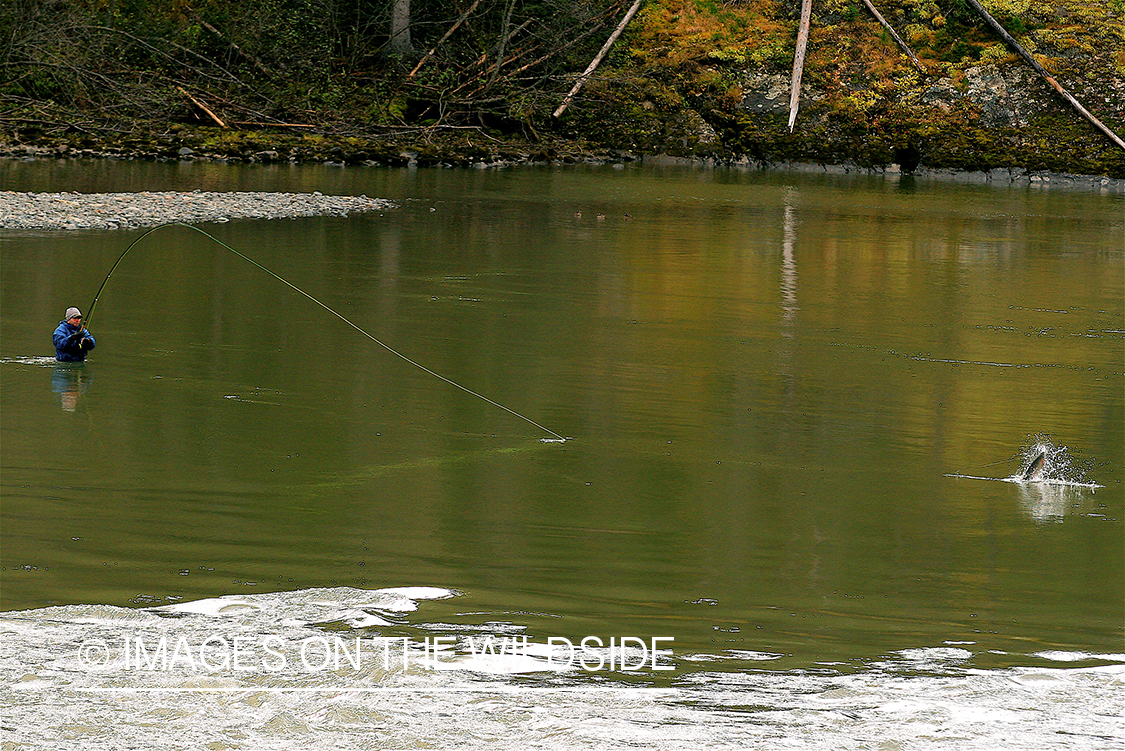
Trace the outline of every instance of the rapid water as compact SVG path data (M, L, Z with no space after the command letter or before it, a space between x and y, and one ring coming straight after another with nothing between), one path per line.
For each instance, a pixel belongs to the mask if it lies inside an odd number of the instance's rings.
M84 306L134 232L0 233L0 697L4 748L514 748L1111 749L1124 743L1122 629L1125 298L1125 197L1115 192L1001 188L889 178L639 167L463 171L7 162L0 165L0 190L314 190L391 198L399 208L350 218L233 222L205 229L314 295L410 358L574 440L545 444L536 428L397 359L252 266L191 233L171 228L114 273L91 324L99 345L85 366L56 366L49 336L66 305ZM1040 444L1050 447L1041 482L1019 482Z
M654 667L649 647L630 644L625 657L554 637L555 651L546 650L518 623L477 615L474 627L427 619L427 601L457 595L435 588L375 591L335 588L226 598L141 610L103 606L70 606L7 614L3 619L6 736L30 748L181 748L187 738L193 747L252 748L488 747L493 748L756 748L848 749L951 748L1110 748L1122 738L1121 695L1125 656L1048 652L1027 656L1036 664L998 669L973 668L973 641L899 650L842 673L827 667L808 671L772 671L778 653L724 649L666 657L661 641Z

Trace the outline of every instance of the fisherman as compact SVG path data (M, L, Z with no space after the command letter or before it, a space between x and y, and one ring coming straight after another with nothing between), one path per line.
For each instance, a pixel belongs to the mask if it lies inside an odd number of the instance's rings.
M53 335L53 341L56 348L56 360L63 362L81 362L85 360L88 352L96 346L94 338L82 324L82 315L79 309L75 307L69 307L64 314L64 320L60 322Z

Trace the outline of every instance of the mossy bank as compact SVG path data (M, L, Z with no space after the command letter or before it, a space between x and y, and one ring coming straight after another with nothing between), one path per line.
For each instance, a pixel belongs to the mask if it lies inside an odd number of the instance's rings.
M1055 172L1125 178L1125 152L1089 123L1012 51L960 0L889 0L876 5L920 59L921 70L904 55L861 4L842 0L815 2L798 116L792 133L788 127L790 78L799 5L795 0L743 0L720 5L710 0L653 0L645 5L565 114L551 114L621 12L621 6L586 7L592 19L575 28L598 30L579 45L557 44L541 57L555 65L533 81L513 74L536 64L531 51L523 58L455 34L429 51L364 57L353 52L348 66L336 55L278 77L264 40L238 37L237 18L203 23L216 34L209 48L190 34L209 4L184 21L170 11L159 31L176 50L195 43L191 64L123 55L112 86L91 90L80 76L47 75L37 60L9 53L7 80L0 88L9 113L0 118L0 153L15 154L391 165L491 165L544 161L610 161L660 154L725 162L844 164L866 169ZM1049 72L1109 128L1125 133L1125 6L1120 2L994 0L988 7ZM226 44L221 71L236 83L214 84L219 75L196 60ZM141 67L165 87L130 88L124 75ZM540 28L529 18L505 38L516 44L519 30ZM439 28L447 28L457 15L451 9Z

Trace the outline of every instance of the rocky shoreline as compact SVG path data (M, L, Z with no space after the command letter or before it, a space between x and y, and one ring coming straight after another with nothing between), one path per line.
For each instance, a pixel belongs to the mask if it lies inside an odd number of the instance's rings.
M380 211L395 206L390 201L359 196L330 196L319 193L229 192L153 192L123 193L27 193L6 191L0 193L0 229L46 230L119 229L153 226L177 222L188 223L226 222L233 219L272 219L308 216L346 216L352 212Z
M468 167L483 168L552 163L563 164L637 161L642 157L638 153L581 142L561 140L534 144L519 140L500 141L463 134L446 134L418 141L404 139L391 142L380 139L324 135L313 136L261 131L216 132L212 129L179 126L162 133L139 132L123 137L37 137L32 142L5 143L4 133L0 130L0 159L29 160L52 159L105 159L168 162L200 161L223 163L271 164L321 164L333 166L400 167Z

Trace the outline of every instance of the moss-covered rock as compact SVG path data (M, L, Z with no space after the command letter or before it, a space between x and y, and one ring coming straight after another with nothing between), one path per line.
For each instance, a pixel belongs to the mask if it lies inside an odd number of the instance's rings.
M765 162L807 161L914 169L920 166L977 170L1011 168L1125 176L1125 153L1075 110L961 3L942 6L928 0L899 0L881 4L883 12L922 59L926 71L918 71L862 7L838 0L816 5L795 131L789 134L787 122L796 4L757 1L717 10L703 0L692 3L654 3L628 38L629 53L617 56L604 76L608 83L588 94L569 124L574 134L598 133L603 143L651 150L664 138L666 151L680 153L704 152ZM996 4L995 12L1050 71L1110 127L1125 133L1125 26L1118 11L1077 0L1049 4L1038 0L1010 0ZM688 109L710 124L721 142L669 139L665 123L680 119ZM661 97L645 97L643 92L659 87L672 91ZM611 127L596 130L593 124L609 122Z

